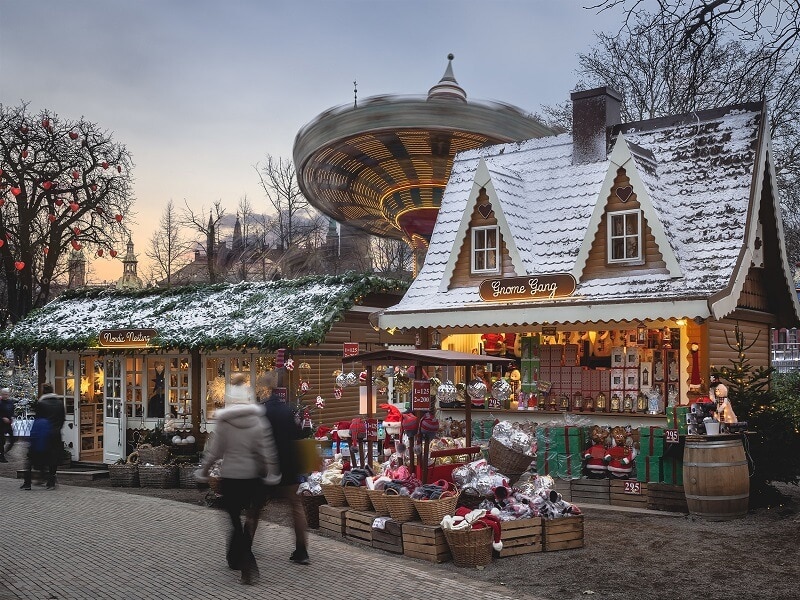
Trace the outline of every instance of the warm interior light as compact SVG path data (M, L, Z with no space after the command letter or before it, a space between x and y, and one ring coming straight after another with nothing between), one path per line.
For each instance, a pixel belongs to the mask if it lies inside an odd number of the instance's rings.
M588 332L588 337L592 344L594 344L596 340L597 336L597 332L593 330Z
M677 319L676 322L676 326L677 324L680 328L681 327L685 326L687 322L686 319Z

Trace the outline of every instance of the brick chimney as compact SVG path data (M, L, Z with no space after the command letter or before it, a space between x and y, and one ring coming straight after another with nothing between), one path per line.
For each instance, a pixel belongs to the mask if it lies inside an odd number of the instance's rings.
M573 105L573 164L579 164L593 162L606 159L610 141L610 128L620 123L620 106L623 96L613 88L605 86L589 90L571 92L571 98Z

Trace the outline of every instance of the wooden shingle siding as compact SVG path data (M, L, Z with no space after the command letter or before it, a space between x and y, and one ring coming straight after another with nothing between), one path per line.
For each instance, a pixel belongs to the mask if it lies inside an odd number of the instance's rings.
M723 367L732 368L732 361L739 361L738 354L736 347L735 328L737 323L744 337L744 341L746 345L754 344L749 350L745 350L746 357L753 368L769 366L770 358L770 324L727 317L719 321L709 320L707 325L709 354L709 364L719 369Z
M607 260L607 215L611 212L640 209L635 189L626 202L622 202L616 194L617 189L626 187L631 185L624 169L619 169L606 204L605 210L593 240L591 249L580 280L607 277L618 277L628 271L637 271L644 270L667 273L666 264L660 251L646 219L642 215L644 265L608 265Z
M740 296L738 302L739 307L756 310L768 311L770 308L769 298L765 288L764 279L765 273L764 269L758 268L751 266L747 276Z

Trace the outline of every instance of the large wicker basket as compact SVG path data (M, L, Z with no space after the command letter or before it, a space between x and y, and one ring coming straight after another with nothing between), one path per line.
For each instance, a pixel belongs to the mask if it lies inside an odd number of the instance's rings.
M348 506L347 499L344 492L344 488L340 485L336 484L322 484L321 487L327 502L330 506L337 507L344 507Z
M432 500L412 499L415 508L423 524L428 525L439 525L445 515L454 515L458 501L458 494L449 497Z
M178 480L178 470L177 466L171 465L139 465L139 472L140 484L142 487L165 488L173 488L177 486Z
M302 494L300 497L305 515L308 528L313 529L318 529L320 524L319 521L319 507L327 503L325 495L311 495Z
M444 529L444 534L451 552L454 564L460 567L475 567L488 565L492 560L492 544L493 530L488 527L479 529L455 530Z
M366 493L372 505L374 512L376 512L378 516L389 516L389 512L386 504L383 490L373 490L367 489Z
M196 488L197 484L194 475L195 471L199 468L197 465L187 464L178 466L178 483L180 488Z
M488 455L488 462L509 478L511 483L516 482L520 477L531 465L533 458L521 452L511 449L499 442L495 438L491 438L489 442Z
M136 464L125 463L127 464L112 464L108 465L109 477L112 486L117 487L140 487L138 467Z
M348 505L355 510L364 511L369 511L373 508L371 502L364 486L343 486L343 491Z
M416 521L420 519L414 504L414 501L408 496L404 496L396 494L388 494L384 493L384 500L389 514L393 520L400 522Z
M166 445L162 445L154 447L149 444L142 444L136 449L139 456L138 462L143 465L147 464L152 465L163 465L169 459L170 453L170 447Z

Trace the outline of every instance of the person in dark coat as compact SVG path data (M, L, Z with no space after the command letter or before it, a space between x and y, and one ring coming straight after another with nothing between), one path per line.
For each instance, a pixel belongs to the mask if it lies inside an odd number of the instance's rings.
M307 523L301 500L297 493L299 484L299 470L296 441L302 437L302 429L291 406L273 392L264 403L267 417L271 424L277 448L282 477L280 485L267 488L267 495L287 501L291 507L295 537L295 549L290 556L290 560L296 563L306 565L310 563L308 551ZM248 519L248 526L254 531L257 526L257 520Z
M4 454L11 450L15 442L15 437L13 433L14 402L11 398L11 392L9 388L2 388L0 391L0 463L8 462ZM7 448L6 445L6 435L9 439Z
M45 383L42 388L43 393L35 405L35 417L30 436L30 445L23 482L21 489L30 490L32 468L36 466L41 472L47 471L46 489L51 490L55 489L55 480L57 467L61 460L63 449L61 430L65 421L65 411L62 399L55 395L51 384Z

